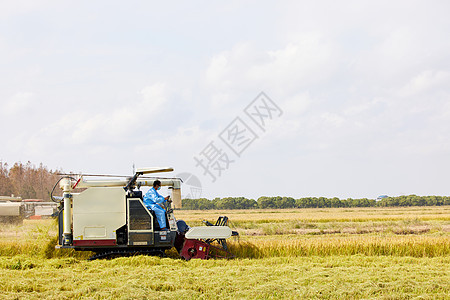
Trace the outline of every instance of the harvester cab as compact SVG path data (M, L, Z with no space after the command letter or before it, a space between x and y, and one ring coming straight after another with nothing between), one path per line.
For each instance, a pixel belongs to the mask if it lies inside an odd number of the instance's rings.
M60 187L63 191L63 197L51 197L61 203L58 218L59 236L57 248L68 248L84 251L91 251L95 253L92 259L115 256L126 256L140 254L163 256L166 250L175 246L182 257L186 259L195 258L211 258L209 251L197 254L199 247L204 251L214 240L222 241L234 234L227 225L188 228L183 220L178 220L178 224L185 224L183 228L179 229L173 212L172 205L176 208L181 208L181 178L144 177L143 175L173 171L173 168L143 168L136 170L134 176L126 179L117 179L101 180L86 179L87 175L80 175L78 179L71 176L64 176L59 181ZM143 202L143 194L140 188L144 186L152 186L155 180L160 180L162 186L168 187L173 201L166 204L166 230L161 230L154 212L146 207ZM75 188L83 190L80 192L74 192ZM223 250L228 253L227 249Z

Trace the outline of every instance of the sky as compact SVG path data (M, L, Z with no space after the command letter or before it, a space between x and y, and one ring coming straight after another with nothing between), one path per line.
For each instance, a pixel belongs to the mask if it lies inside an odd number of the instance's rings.
M450 1L126 1L18 1L0 1L0 160L11 165L15 162L42 163L52 170L90 174L132 174L134 167L173 167L175 171L160 176L184 178L183 196L256 198L263 196L366 198L373 199L380 195L449 195L450 141Z

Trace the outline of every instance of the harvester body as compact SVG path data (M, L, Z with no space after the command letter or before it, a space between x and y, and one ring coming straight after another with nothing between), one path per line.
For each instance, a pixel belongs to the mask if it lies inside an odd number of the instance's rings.
M169 187L175 208L181 207L181 179L175 178L153 178L139 181L139 176L147 173L162 172L161 170L174 170L170 168L152 168L150 169L138 169L135 176L127 180L86 180L82 175L73 186L75 179L70 177L62 178L59 185L63 190L63 196L60 203L60 210L58 215L59 231L59 244L56 248L71 248L76 250L91 251L97 253L91 258L139 254L164 255L164 251L175 246L181 255L183 248L193 244L203 243L201 239L219 239L223 240L232 235L231 229L226 226L219 226L215 229L210 227L198 227L179 229L169 201L166 206L166 230L162 230L157 221L155 213L143 204L143 192L138 189L143 186L152 186L155 180L159 180L163 186ZM187 259L194 258L209 258L209 255L200 256L194 255L183 257ZM75 187L85 189L79 193L72 192ZM193 239L199 241L193 243Z
M73 202L72 206L73 214L73 247L92 247L92 248L124 245L129 246L171 246L172 239L170 238L177 229L173 217L173 213L169 213L167 218L171 232L161 232L155 218L154 214L143 205L142 198L142 193L134 193L129 197L122 187L92 187L78 194L73 194Z

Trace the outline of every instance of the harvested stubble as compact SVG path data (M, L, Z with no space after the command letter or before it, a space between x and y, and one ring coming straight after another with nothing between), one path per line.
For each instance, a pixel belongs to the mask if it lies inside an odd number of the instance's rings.
M450 277L446 268L450 262L448 258L423 258L352 255L354 256L298 257L280 257L257 259L215 260L204 261L198 260L185 261L141 256L89 262L72 258L42 259L18 256L10 258L0 257L0 293L4 299L65 299L69 298L84 299L267 299L371 299L375 298L394 299L428 298L437 299L448 299Z

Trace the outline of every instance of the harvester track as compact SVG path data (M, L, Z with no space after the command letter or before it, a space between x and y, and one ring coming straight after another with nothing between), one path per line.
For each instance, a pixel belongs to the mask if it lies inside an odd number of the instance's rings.
M121 257L125 257L138 255L142 255L157 256L162 257L166 256L164 250L160 249L137 250L118 249L113 249L115 250L111 250L102 252L98 252L94 255L89 258L88 260L90 261L98 259L110 258Z

